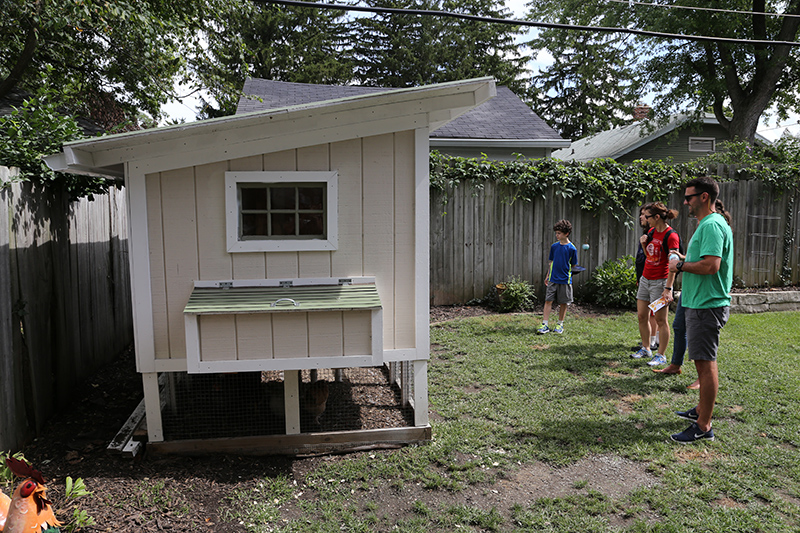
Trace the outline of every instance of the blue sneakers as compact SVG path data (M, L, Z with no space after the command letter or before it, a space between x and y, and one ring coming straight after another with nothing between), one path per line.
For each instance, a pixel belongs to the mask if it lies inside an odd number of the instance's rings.
M700 430L699 426L694 421L687 429L680 433L674 434L670 437L672 441L683 444L693 443L698 441L705 440L714 441L715 437L712 429L710 428L707 432Z
M657 352L647 364L650 366L657 366L664 365L667 363L665 355L659 354Z
M696 422L698 418L698 414L695 406L687 411L676 411L676 415L680 418L694 422Z
M564 330L562 325L558 324L559 325L556 325L552 332L556 334L563 334Z
M638 351L630 355L631 357L635 359L639 359L645 357L651 357L652 354L645 348L640 348Z
M537 334L544 334L552 332L546 324L542 324L536 331Z

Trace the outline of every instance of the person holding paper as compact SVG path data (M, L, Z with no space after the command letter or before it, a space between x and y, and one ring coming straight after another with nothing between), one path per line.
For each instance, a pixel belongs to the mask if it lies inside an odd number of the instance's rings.
M668 209L662 202L656 202L649 205L644 211L644 215L651 229L647 234L641 236L640 240L646 256L644 270L639 282L637 297L637 314L642 346L640 350L630 356L634 358L650 358L649 366L665 365L667 362L665 352L669 342L670 332L667 320L669 303L673 301L672 291L675 273L668 270L669 254L679 252L680 240L677 232L668 225L667 221L677 217L677 211ZM649 316L652 309L658 328L659 342L658 353L653 354L650 349L650 335Z

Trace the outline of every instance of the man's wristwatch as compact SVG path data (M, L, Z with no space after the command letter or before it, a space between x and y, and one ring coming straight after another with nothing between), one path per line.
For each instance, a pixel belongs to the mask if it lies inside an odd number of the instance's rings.
M673 291L673 287L665 287L665 290L668 290Z
M676 268L677 272L682 272L683 267L684 265L684 261L680 261L676 263Z

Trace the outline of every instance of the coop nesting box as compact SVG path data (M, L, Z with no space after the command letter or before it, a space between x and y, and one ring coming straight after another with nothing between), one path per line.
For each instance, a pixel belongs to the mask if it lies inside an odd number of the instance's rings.
M137 368L143 379L148 444L164 450L217 450L267 452L300 452L373 443L421 441L431 437L427 413L429 209L429 132L488 100L496 93L493 80L484 78L385 92L68 143L62 153L47 159L58 170L124 178L127 192Z

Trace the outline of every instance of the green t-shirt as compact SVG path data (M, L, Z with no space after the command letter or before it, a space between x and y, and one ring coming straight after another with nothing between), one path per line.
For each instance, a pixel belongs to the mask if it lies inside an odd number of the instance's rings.
M712 213L702 219L691 239L687 249L686 262L698 262L705 256L716 256L721 258L720 268L715 274L705 275L695 274L688 272L683 273L681 300L681 305L686 308L697 309L708 309L729 306L731 300L730 293L733 275L733 241L732 232L724 217L717 213Z

